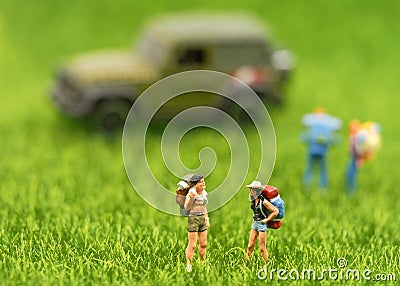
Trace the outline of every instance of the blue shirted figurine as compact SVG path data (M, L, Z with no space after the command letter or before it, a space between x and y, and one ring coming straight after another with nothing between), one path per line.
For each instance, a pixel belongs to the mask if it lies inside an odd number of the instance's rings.
M328 179L326 161L326 154L329 146L338 143L339 139L335 132L341 128L341 120L326 113L324 109L320 108L316 108L312 113L304 115L302 119L302 123L308 129L300 135L301 140L308 145L308 159L305 171L303 175L303 183L307 188L311 185L314 166L319 165L320 172L319 185L323 189L327 189Z

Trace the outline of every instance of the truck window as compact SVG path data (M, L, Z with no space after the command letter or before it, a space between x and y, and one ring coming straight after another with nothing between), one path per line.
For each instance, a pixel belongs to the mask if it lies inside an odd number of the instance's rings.
M267 47L264 43L255 41L246 41L241 41L229 43L221 43L216 47L214 51L215 65L219 67L223 70L229 71L243 65L251 65L249 66L268 64L269 59Z
M178 57L178 64L183 66L190 65L196 65L203 64L205 61L205 51L199 48L188 48L190 49L185 49L179 52Z

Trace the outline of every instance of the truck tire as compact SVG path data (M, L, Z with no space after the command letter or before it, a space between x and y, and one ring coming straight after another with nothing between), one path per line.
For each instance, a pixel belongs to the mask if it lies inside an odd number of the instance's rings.
M127 116L132 104L126 100L118 99L114 100L103 100L97 103L94 111L90 119L92 127L105 133L110 134L115 133L122 130Z

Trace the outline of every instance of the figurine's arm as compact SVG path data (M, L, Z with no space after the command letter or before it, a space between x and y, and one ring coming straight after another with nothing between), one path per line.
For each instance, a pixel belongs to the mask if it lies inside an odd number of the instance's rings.
M210 221L207 210L206 209L205 218L205 222L207 227L210 227Z
M302 143L308 143L309 139L309 135L308 133L310 132L306 131L304 131L300 133L299 138Z
M184 205L185 210L188 211L190 210L194 202L196 194L190 191L189 192L186 197Z
M265 199L263 202L263 204L269 211L270 212L267 218L266 218L261 221L262 223L266 223L274 218L279 214L279 210L271 203L267 200Z
M204 207L205 211L205 220L207 227L210 227L210 222L207 209L208 208Z

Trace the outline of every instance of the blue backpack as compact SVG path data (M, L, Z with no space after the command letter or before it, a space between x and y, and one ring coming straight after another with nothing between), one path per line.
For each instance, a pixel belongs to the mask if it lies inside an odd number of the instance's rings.
M263 190L262 192L262 196L273 204L279 211L279 213L277 217L274 218L276 219L281 219L283 218L285 213L284 202L282 198L280 196L278 190L275 186L266 185Z

